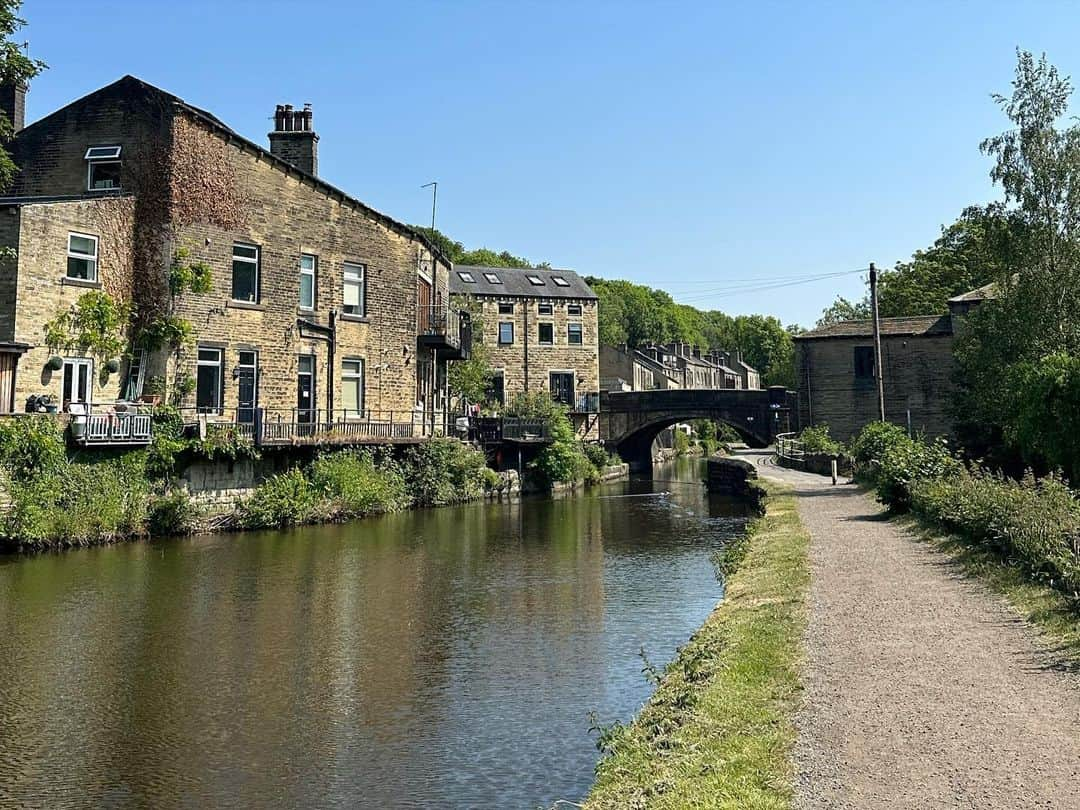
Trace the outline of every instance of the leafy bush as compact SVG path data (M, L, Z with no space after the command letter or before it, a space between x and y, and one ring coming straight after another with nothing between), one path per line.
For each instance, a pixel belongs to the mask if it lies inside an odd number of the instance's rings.
M875 465L879 464L887 449L895 443L907 439L906 431L898 425L886 422L873 422L864 427L851 446L851 453L857 465L861 468L871 468Z
M585 456L592 466L599 470L602 470L611 464L610 455L601 444L586 444L583 449Z
M139 457L87 464L68 464L56 473L11 480L9 486L10 507L3 520L3 535L11 545L27 548L40 548L109 542L145 534L147 526L148 487Z
M191 533L198 515L198 510L185 490L176 490L165 495L156 497L150 501L147 512L147 531L152 536L165 536Z
M911 488L917 481L939 478L960 473L964 467L950 452L943 440L928 442L902 436L900 440L894 442L885 449L883 457L876 467L875 477L878 500L893 509L904 510L911 505Z
M299 468L294 467L286 472L273 476L260 485L251 496L240 505L239 512L240 524L247 528L285 527L311 522L316 515L317 495L309 480Z
M741 444L744 440L733 427L727 423L721 422L717 428L717 441L722 445Z
M936 478L927 478L914 482L911 488L911 506L914 511L947 530L959 534L971 543L984 546L1020 565L1028 576L1063 591L1075 598L1080 598L1080 507L1075 494L1061 479L1053 476L1037 479L1029 473L1020 481L976 469Z
M399 510L408 507L409 499L405 481L399 469L391 463L377 464L373 452L366 450L346 450L320 456L311 465L309 474L313 488L326 503L324 508L329 518L346 519Z
M154 411L152 417L152 439L146 453L146 468L148 476L155 479L169 479L174 476L177 456L185 450L189 443L184 437L184 425L182 417L177 409L169 406L158 406Z
M674 432L674 449L677 455L684 455L688 453L690 448L690 440L688 436L683 430L676 428Z
M531 468L547 486L556 482L572 482L584 480L588 483L595 482L599 477L595 467L587 459L578 440L568 417L562 409L556 409L549 422L549 430L552 440L538 455Z
M808 453L819 453L831 455L842 455L845 451L843 444L830 437L828 425L822 424L817 426L807 427L798 435L798 440L802 442L803 450Z
M18 481L28 477L46 474L55 474L66 466L67 460L65 439L55 417L48 415L29 414L0 420L0 464Z
M419 506L436 506L461 503L479 498L492 487L492 477L488 475L484 453L453 439L443 438L410 449L406 457L406 478L412 501Z

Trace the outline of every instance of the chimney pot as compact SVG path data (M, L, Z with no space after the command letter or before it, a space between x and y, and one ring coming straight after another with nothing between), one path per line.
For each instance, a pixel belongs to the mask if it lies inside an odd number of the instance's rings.
M271 153L282 160L311 175L317 176L318 160L318 135L313 131L311 103L305 103L302 109L296 109L290 104L278 104L275 113L275 129L269 135Z

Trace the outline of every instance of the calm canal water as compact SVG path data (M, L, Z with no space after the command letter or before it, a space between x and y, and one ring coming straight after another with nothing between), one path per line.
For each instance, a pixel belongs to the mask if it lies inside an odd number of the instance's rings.
M722 595L709 556L745 525L738 508L703 493L700 461L688 460L655 469L654 480L638 480L559 500L529 499L514 505L482 504L401 514L342 526L135 544L36 557L0 557L0 805L36 807L208 807L537 808L586 794L597 758L588 713L595 710L602 722L631 719L650 692L637 651L644 646L653 663L666 663Z

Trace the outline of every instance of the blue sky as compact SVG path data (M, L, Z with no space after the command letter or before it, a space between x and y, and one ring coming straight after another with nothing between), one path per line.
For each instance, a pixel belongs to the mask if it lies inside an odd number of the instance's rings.
M265 145L275 104L312 102L320 144L320 175L383 211L407 222L426 223L430 216L429 180L439 180L438 227L470 247L489 246L585 273L661 286L686 303L737 313L764 312L809 326L836 294L862 295L860 275L749 293L747 283L893 264L932 240L968 204L996 198L978 142L1006 126L989 93L1008 91L1017 46L1047 54L1066 73L1080 74L1080 9L1070 3L809 3L466 2L444 3L263 2L26 0L23 13L31 23L20 35L51 68L33 83L28 99L29 121L129 72L210 110L249 138Z

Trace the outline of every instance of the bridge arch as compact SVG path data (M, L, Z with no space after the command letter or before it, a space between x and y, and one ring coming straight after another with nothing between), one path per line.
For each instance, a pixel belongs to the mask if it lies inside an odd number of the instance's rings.
M680 422L705 419L729 425L752 446L762 447L770 444L776 434L791 429L793 394L780 387L767 390L668 390L637 392L616 392L603 395L601 406L601 436L637 471L649 470L652 460L651 445L662 430Z

